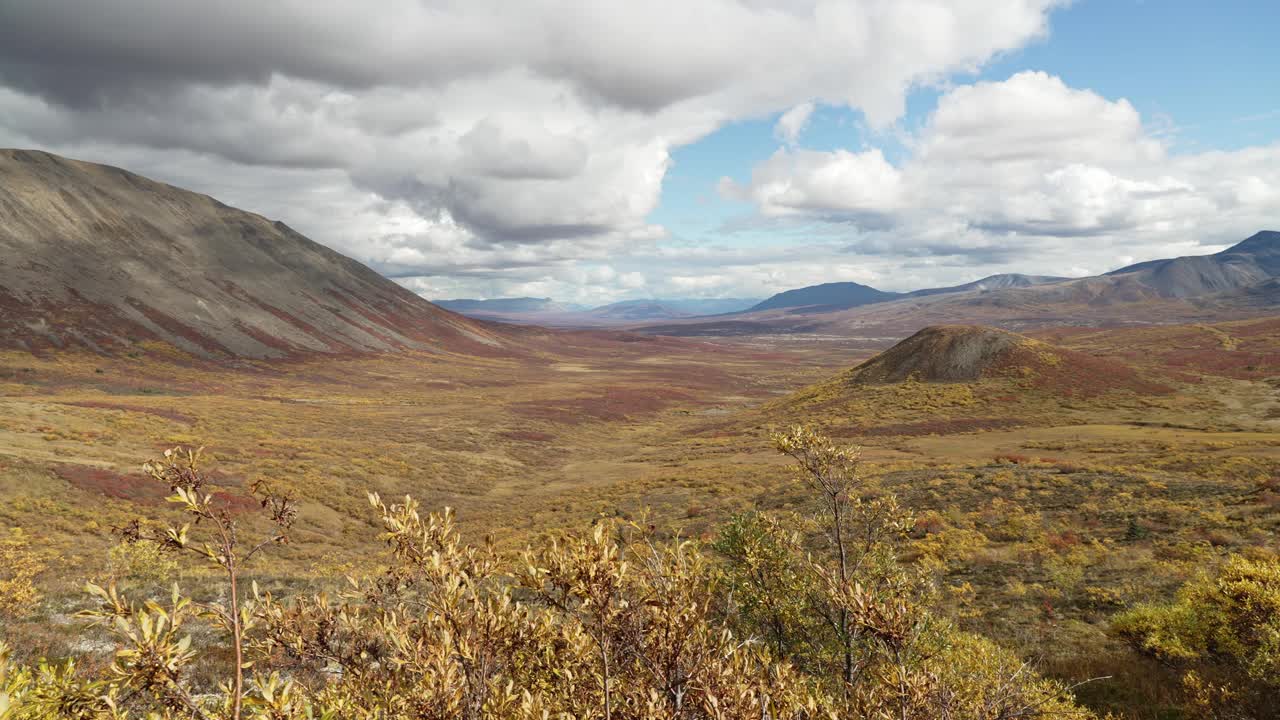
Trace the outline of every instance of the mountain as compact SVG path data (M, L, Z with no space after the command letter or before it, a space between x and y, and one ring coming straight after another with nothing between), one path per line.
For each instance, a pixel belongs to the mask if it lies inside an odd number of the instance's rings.
M816 312L828 312L884 302L907 297L923 297L933 295L1027 287L1060 281L1066 278L1017 274L998 274L965 284L947 287L923 289L907 293L886 292L853 282L828 283L791 290L779 293L749 308L746 312L793 308L804 308Z
M1280 232L1262 231L1219 253L1144 262L1097 276L1071 279L1017 275L999 275L963 285L898 294L885 293L847 282L788 291L729 319L677 319L636 329L649 333L683 336L817 334L875 340L901 337L924 326L946 323L974 323L1016 330L1075 325L1135 325L1218 322L1280 311ZM868 302L840 307L840 288L849 285Z
M224 205L213 198L157 182L120 169L27 150L0 150L0 311L0 347L34 350L72 345L110 354L156 340L205 358L273 358L315 353L345 353L408 349L491 353L504 344L502 331L440 308L357 262L310 240L283 224Z
M757 299L725 298L710 299L690 298L675 298L671 299L647 299L622 301L591 309L588 314L598 319L629 320L639 321L717 315L739 312L750 308L761 301Z
M1013 288L1023 288L1063 281L1069 278L1050 276L1036 276L1011 273L992 275L972 282L954 286L924 289L906 293L912 297L921 297L940 294L958 293L978 291L983 292Z
M629 300L615 303L595 308L587 312L591 317L604 320L616 320L639 321L691 317L693 313L684 312L676 309L658 300Z
M1025 308L1082 305L1122 314L1138 309L1144 304L1176 311L1179 305L1204 309L1220 304L1234 305L1233 296L1258 295L1252 289L1280 276L1280 232L1262 231L1221 252L1208 255L1155 260L1128 266L1101 275L990 294L989 299ZM987 299L973 298L970 303L983 303Z
M656 302L679 312L697 316L703 316L735 313L747 310L761 302L761 298L713 298L709 299L697 298L658 299Z
M816 285L786 291L776 294L748 309L747 313L778 309L806 307L828 310L844 309L883 302L901 297L900 294L881 291L871 287L852 282L837 282Z
M1280 276L1260 283L1226 293L1215 297L1218 302L1236 307L1265 309L1273 312L1280 307Z
M1108 277L1128 276L1151 288L1164 297L1184 298L1244 288L1261 283L1280 275L1280 232L1262 231L1223 251L1211 255L1182 257L1144 262L1106 273Z
M584 306L557 302L549 298L520 297L520 298L471 299L454 299L434 301L436 305L462 314L493 315L509 313L570 312L582 310Z

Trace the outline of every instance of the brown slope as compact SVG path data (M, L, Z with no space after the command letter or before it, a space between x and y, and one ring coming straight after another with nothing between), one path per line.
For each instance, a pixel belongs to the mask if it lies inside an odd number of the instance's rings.
M503 332L435 306L361 264L312 241L280 223L227 206L207 196L160 183L119 169L30 150L0 150L0 347L30 349L76 346L112 353L149 341L160 341L205 358L271 358L313 353L371 352L404 349L481 353L498 352L505 342Z

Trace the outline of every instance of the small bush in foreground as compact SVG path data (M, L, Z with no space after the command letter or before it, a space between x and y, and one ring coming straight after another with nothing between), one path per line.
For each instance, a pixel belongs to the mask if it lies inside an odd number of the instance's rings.
M1115 618L1115 629L1143 652L1184 670L1183 686L1192 705L1206 717L1280 717L1280 559L1252 559L1234 555L1215 575L1204 575L1183 587L1174 603L1142 605Z

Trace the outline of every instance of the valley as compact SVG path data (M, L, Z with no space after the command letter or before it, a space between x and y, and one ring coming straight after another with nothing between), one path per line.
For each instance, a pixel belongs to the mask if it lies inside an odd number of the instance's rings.
M945 356L937 347L901 346L879 360L904 368L907 375L860 382L851 369L888 342L757 337L707 342L602 332L524 332L518 357L445 356L413 352L355 357L245 362L233 368L174 352L110 358L84 353L0 355L0 524L22 528L56 558L42 582L45 592L75 604L80 583L101 573L118 528L139 515L165 517L163 491L139 473L141 462L174 445L205 446L218 495L234 507L249 502L245 488L260 479L297 497L302 506L292 545L279 549L275 573L322 584L337 581L376 550L377 527L365 519L366 493L411 494L429 508L455 507L464 533L515 550L602 517L649 518L666 532L708 541L732 515L755 508L791 513L807 504L770 446L769 433L802 422L864 447L865 472L880 490L894 492L917 513L911 552L918 562L936 564L944 605L959 623L1040 658L1047 672L1069 681L1110 673L1121 679L1080 693L1100 709L1177 703L1167 685L1149 681L1164 670L1138 659L1106 629L1115 610L1193 578L1209 556L1272 550L1280 523L1280 321L1257 320L1142 329L1045 331L1030 343L1043 366L929 381L909 363ZM38 617L13 627L33 653L58 654L65 642Z

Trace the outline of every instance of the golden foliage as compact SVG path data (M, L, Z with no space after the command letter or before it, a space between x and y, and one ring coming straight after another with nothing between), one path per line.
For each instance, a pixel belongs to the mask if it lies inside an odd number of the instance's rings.
M7 538L0 539L0 619L28 610L38 598L39 594L33 582L35 578L44 568L44 564L30 547L30 543L21 529L14 528Z
M729 565L692 542L660 538L647 525L602 520L588 533L560 538L514 558L461 540L451 511L424 515L412 497L391 504L370 493L389 555L385 569L336 593L303 594L286 600L257 589L241 593L244 562L271 544L285 542L294 511L290 500L258 487L263 508L276 530L245 551L240 522L206 491L197 452L168 452L146 468L199 525L170 526L152 536L134 524L128 536L196 556L224 573L225 593L217 603L198 603L174 587L167 601L129 601L113 586L88 586L99 607L81 614L116 637L113 661L105 672L91 672L73 661L16 668L0 650L0 719L68 718L175 720L453 718L539 720L593 717L611 720L887 718L997 719L1089 716L1071 703L1069 689L1042 679L991 642L957 631L931 613L927 577L896 561L896 547L912 523L891 496L862 499L856 452L838 448L821 435L799 429L775 440L780 450L796 458L800 476L822 501L823 513L799 523L827 534L833 552L804 551L800 534L767 517L727 533L738 538L718 544ZM222 681L212 687L195 676L197 662L233 656ZM764 604L767 589L788 591L789 610L776 618ZM755 597L756 609L740 614L738 597ZM192 641L212 631L222 642Z
M1241 709L1253 705L1274 711L1280 704L1280 559L1233 556L1213 575L1205 574L1183 586L1174 603L1141 605L1115 618L1115 630L1145 653L1188 669L1182 682L1191 704L1208 718L1226 706Z

